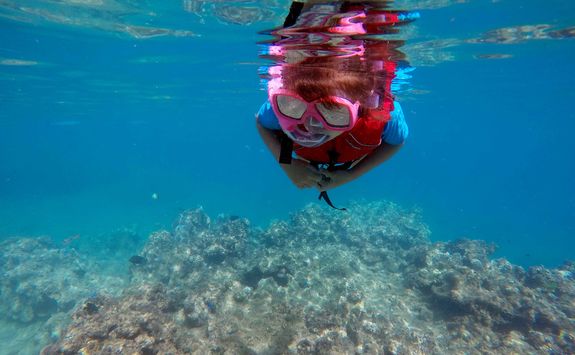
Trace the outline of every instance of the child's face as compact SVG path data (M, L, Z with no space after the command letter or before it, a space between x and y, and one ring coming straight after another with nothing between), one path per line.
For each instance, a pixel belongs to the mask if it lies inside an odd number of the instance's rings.
M329 124L342 124L346 121L354 122L357 116L358 103L352 104L348 102L349 107L341 103L330 106L317 103L312 99L304 103L301 99L296 98L286 99L284 94L282 101L276 98L275 102L282 102L277 104L276 110L282 115L287 115L293 117L297 117L297 112L306 109L299 120L289 120L289 128L282 126L286 134L300 145L308 147L315 147L323 144L339 136L349 129L335 129ZM321 100L321 98L316 98L315 100Z
M335 138L343 133L343 131L330 129L330 127L325 125L324 123L318 120L313 117L309 116L310 117L306 117L302 125L308 131L314 133L323 134L327 136L325 142ZM304 97L308 102L312 102L312 101L321 99L321 97L317 97L311 96L313 97ZM347 95L340 93L338 96L352 101Z

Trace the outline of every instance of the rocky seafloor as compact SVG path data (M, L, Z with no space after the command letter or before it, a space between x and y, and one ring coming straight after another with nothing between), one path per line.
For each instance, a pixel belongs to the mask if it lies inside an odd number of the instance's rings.
M130 260L129 280L123 285L85 273L76 256L68 257L52 270L52 275L68 272L69 283L54 285L46 271L39 276L30 276L39 286L17 292L19 281L2 281L1 315L15 322L25 322L37 317L64 319L52 343L44 347L42 354L486 354L575 354L575 264L567 263L556 269L514 266L504 259L490 259L495 247L484 242L464 239L450 242L430 242L428 230L417 213L403 210L390 202L355 204L345 213L311 205L284 221L277 221L264 229L252 227L247 219L223 216L212 219L200 209L182 212L171 231L154 232ZM0 255L0 271L20 277L14 266L24 269L29 257L15 264L4 249ZM43 252L64 253L60 249L49 247ZM92 282L101 282L102 288L95 293ZM41 243L37 240L25 240L20 243ZM47 296L49 307L43 307ZM16 299L18 306L9 306ZM122 289L121 294L110 291Z
M59 339L60 333L70 321L70 314L80 302L94 295L100 294L104 289L107 294L119 296L127 284L127 277L120 272L105 270L111 267L110 261L93 252L91 256L98 255L97 259L80 253L76 248L58 243L47 237L30 238L16 237L0 242L0 354L37 354L44 345Z

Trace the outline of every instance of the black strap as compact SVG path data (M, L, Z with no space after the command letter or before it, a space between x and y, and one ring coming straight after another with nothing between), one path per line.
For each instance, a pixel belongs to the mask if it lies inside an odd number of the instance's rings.
M339 208L334 206L329 197L327 191L322 191L319 195L318 199L320 200L322 199L331 207L338 210L342 211L346 211L348 209L344 208Z
M340 153L336 151L336 150L332 148L327 151L328 158L329 160L329 164L327 169L328 171L332 171L336 170L336 166L338 158L340 155Z
M304 4L303 2L297 2L295 1L291 4L289 13L286 18L283 25L284 28L294 25L301 12L303 8Z
M282 133L280 137L280 150L279 163L282 164L291 164L292 160L293 145L293 141L286 135Z

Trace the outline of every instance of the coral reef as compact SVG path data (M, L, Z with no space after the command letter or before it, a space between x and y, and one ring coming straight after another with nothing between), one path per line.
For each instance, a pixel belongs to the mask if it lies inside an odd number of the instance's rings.
M200 209L183 213L172 230L153 233L130 267L131 283L121 297L95 296L76 307L71 323L59 341L45 348L42 354L109 353L176 354L320 354L343 353L369 354L518 353L575 353L575 265L568 263L555 271L536 266L526 270L501 259L489 259L495 247L479 241L462 240L445 243L430 243L429 232L416 213L403 211L389 202L353 205L346 214L310 205L287 221L276 221L264 230L250 227L248 220L235 217L220 217L213 221Z
M26 354L37 353L45 345L58 339L61 331L69 321L69 313L75 308L76 304L101 291L117 295L126 285L127 281L125 277L103 273L96 263L81 255L74 248L57 246L48 236L37 238L12 238L0 243L0 304L0 354Z
M13 238L0 243L0 271L2 275L0 282L0 315L7 320L26 323L49 318L54 314L71 310L77 302L86 298L106 285L109 290L122 289L124 285L124 280L92 272L94 268L86 258L81 257L73 248L58 248L47 236L38 238Z

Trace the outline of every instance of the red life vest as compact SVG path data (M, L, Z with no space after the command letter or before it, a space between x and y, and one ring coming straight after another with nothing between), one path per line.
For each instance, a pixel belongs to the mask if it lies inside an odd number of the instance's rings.
M387 120L376 119L369 116L359 119L351 130L343 133L335 138L317 147L307 148L294 143L294 152L299 156L312 162L330 164L352 162L361 158L370 153L380 145L382 141L381 137L386 124Z

